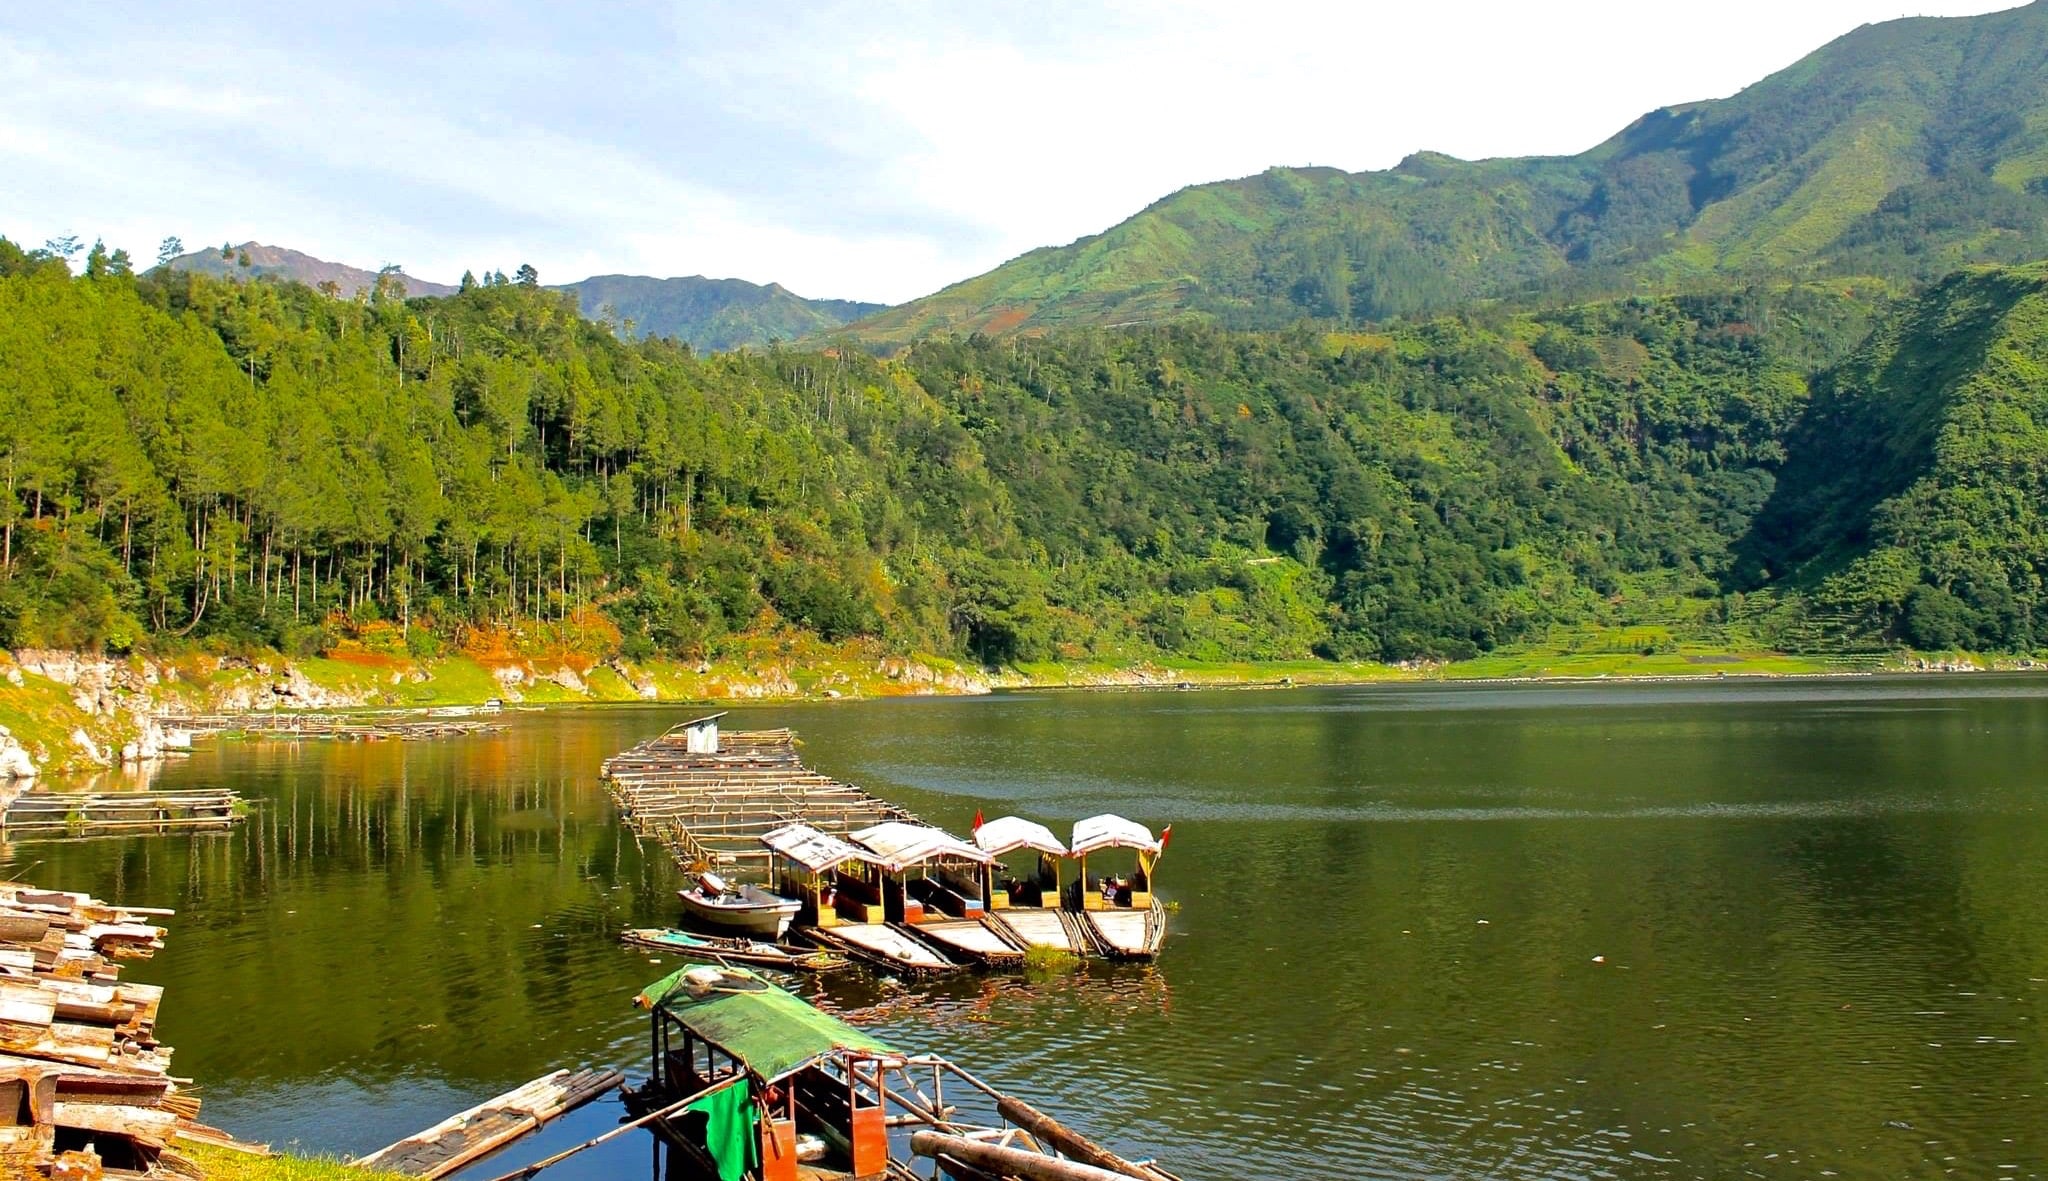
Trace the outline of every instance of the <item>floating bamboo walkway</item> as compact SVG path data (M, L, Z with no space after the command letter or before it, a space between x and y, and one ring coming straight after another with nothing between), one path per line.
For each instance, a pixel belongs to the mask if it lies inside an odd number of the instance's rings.
M370 711L326 713L292 711L201 715L172 715L158 719L168 729L183 730L192 735L244 734L296 739L379 740L430 740L501 731L503 725L486 719L496 709L459 707L423 714L413 711Z
M241 819L246 808L238 794L230 789L198 789L181 791L81 792L30 790L15 796L0 811L0 829L11 835L92 835L164 832L176 829L225 829Z
M591 1069L577 1072L557 1070L453 1116L418 1133L350 1162L356 1166L428 1179L443 1177L619 1087L625 1080L620 1071Z
M785 824L801 822L837 837L890 820L917 821L909 811L803 766L792 733L787 729L717 734L715 752L692 752L684 726L607 759L600 772L627 825L636 835L661 842L682 866L726 867L737 865L766 866L771 855L760 838Z

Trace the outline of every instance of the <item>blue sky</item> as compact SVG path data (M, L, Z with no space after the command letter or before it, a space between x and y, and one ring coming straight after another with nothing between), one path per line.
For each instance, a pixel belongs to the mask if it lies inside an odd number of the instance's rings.
M1962 0L1722 0L1710 6L1643 1L1302 4L1287 0L988 3L562 3L365 1L333 6L171 3L0 6L0 233L27 243L72 233L152 257L165 234L196 246L255 239L370 268L394 262L426 280L533 262L548 283L599 273L704 274L781 282L804 295L899 302L980 272L1026 250L1099 231L1175 189L1283 164L1382 169L1422 147L1466 157L1582 151L1653 107L1728 94L1861 23L1911 15L1963 15L2012 6Z

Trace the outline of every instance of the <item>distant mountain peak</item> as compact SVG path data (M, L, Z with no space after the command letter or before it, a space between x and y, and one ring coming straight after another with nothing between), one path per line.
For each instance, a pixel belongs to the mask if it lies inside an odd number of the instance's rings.
M252 240L236 245L203 248L175 258L168 264L171 269L199 272L232 279L268 277L300 282L314 287L333 282L341 294L350 297L375 285L380 272L324 260L286 247L267 245ZM396 277L409 296L443 296L456 293L454 286L422 280L400 271Z

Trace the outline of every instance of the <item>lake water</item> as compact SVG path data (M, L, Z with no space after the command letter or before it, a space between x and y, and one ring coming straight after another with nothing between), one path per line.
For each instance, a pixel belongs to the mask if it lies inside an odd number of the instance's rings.
M737 710L728 726L797 728L808 762L961 831L977 809L1065 824L1100 810L1175 828L1158 886L1180 906L1161 962L1045 982L987 976L910 989L862 976L825 986L817 999L908 1047L939 1052L1135 1155L1155 1155L1188 1177L2041 1177L2048 1168L2048 678L1965 678L1567 687L1387 687L1259 692L1029 694ZM600 759L691 714L674 707L511 714L508 732L434 744L217 743L162 773L162 785L227 784L259 803L236 835L11 845L9 873L126 902L176 907L167 950L129 972L170 987L160 1031L206 1099L204 1117L244 1137L336 1154L367 1151L558 1065L613 1064L644 1074L644 1022L630 996L675 965L617 945L620 928L671 922L676 874L623 833L595 776ZM620 1109L607 1100L469 1171L484 1178L611 1127ZM644 1174L651 1148L636 1132L547 1174L565 1180Z

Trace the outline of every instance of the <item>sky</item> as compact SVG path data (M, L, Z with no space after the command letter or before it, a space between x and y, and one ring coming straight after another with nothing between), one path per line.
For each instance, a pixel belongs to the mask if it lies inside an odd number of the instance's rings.
M1729 95L1859 25L1909 15L1968 15L2014 6L2000 0L1718 0L1710 4L1639 0L1447 0L1313 4L1284 0L933 0L563 3L553 0L358 0L346 5L162 2L0 7L0 234L31 245L72 233L151 261L168 234L196 247L254 240L372 269L392 262L429 281L532 263L547 284L612 272L776 280L804 296L899 302L975 275L1025 251L1101 231L1178 188L1288 164L1379 170L1422 148L1467 158L1581 152L1655 107Z

